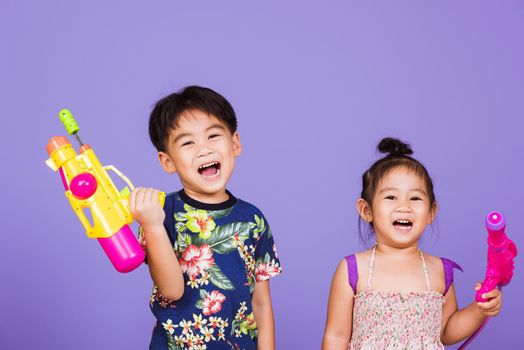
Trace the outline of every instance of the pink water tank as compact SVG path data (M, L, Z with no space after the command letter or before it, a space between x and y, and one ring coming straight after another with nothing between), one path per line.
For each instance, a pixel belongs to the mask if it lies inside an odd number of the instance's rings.
M145 258L145 253L135 237L132 231L128 225L124 225L122 228L109 238L99 238L98 241L106 253L116 270L123 273L132 271L142 264Z

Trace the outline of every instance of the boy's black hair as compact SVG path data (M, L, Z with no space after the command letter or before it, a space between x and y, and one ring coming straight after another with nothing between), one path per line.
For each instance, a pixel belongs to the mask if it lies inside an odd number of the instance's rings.
M233 107L223 96L211 89L199 86L188 86L177 92L173 93L159 100L155 105L150 115L149 122L149 135L152 143L159 152L165 152L167 148L167 143L170 130L176 128L180 116L185 112L191 110L199 110L215 117L225 124L232 134L236 132L237 128L237 119Z
M382 153L388 154L375 162L362 176L362 185L361 198L365 200L371 208L376 189L379 183L391 170L397 167L404 167L413 172L422 178L426 186L430 206L431 210L436 202L433 186L433 182L427 170L422 163L412 157L413 151L410 145L394 138L388 137L381 140L376 148ZM368 225L371 229L368 233L367 237L363 234L361 226L363 220L359 217L359 225L360 237L364 242L370 239L374 234L372 222Z

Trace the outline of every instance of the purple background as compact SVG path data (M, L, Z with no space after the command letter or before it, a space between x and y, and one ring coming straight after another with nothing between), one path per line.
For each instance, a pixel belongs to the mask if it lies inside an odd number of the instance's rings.
M466 271L456 278L459 305L464 306L473 299L473 284L484 277L486 246L483 218L491 209L503 210L508 220L508 233L524 251L521 235L524 230L522 173L524 92L524 1L375 1L366 3L342 1L192 1L162 1L133 4L128 1L28 1L0 0L0 105L3 123L2 134L2 263L0 267L0 349L146 349L154 319L147 306L151 283L146 267L126 275L115 272L96 242L88 240L64 196L59 177L44 165L46 143L51 136L65 134L57 115L60 108L70 108L80 124L82 138L93 146L103 164L114 164L136 183L171 191L179 188L178 178L163 174L147 136L147 117L155 100L190 83L212 87L228 98L237 111L244 150L229 187L238 196L262 208L272 227L286 274L272 280L278 349L318 349L322 338L330 281L335 267L343 256L363 248L357 237L357 216L354 205L360 190L360 175L378 156L374 150L381 137L392 135L409 141L432 175L440 208L438 223L422 244L428 252L457 260ZM491 322L471 349L515 349L523 347L522 317L524 310L523 256L517 257L515 278L505 291L502 314Z

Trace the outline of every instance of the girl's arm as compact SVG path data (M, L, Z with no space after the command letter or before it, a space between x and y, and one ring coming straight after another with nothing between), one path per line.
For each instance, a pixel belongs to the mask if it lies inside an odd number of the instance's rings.
M158 191L148 188L135 188L130 197L130 209L134 217L140 224L142 228L144 241L147 248L147 260L151 277L161 294L170 300L177 300L182 297L184 290L184 284L183 275L178 261L163 224L165 216L164 211L160 205L158 199Z
M258 349L263 350L275 350L274 321L271 299L269 285L269 280L259 282L256 282L252 300L252 307L258 330Z
M322 344L322 350L337 350L335 349L347 350L350 342L352 330L352 315L354 294L348 280L348 271L346 261L344 258L338 266L333 278L331 288L328 304L328 310L325 331Z
M446 301L443 307L442 328L441 340L444 345L454 344L463 340L472 335L482 324L488 316L496 316L500 311L502 300L502 295L499 289L495 289L485 294L485 298L490 300L483 303L473 302L468 306L462 309L458 310L454 285L452 284L446 296ZM475 290L480 289L480 283L477 283Z

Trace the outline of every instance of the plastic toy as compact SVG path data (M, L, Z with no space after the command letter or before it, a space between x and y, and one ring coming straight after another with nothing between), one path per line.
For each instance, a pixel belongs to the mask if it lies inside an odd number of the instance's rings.
M66 137L58 136L51 138L46 147L50 158L45 162L53 171L58 171L61 177L66 196L84 228L88 237L97 239L113 265L120 272L130 272L144 262L145 254L129 226L133 219L129 206L129 200L130 192L134 187L130 180L112 165L102 166L93 150L89 145L82 142L78 134L79 128L70 111L64 108L59 112L59 116L69 135L74 135L80 146L78 155ZM126 182L128 186L119 191L106 171L110 169ZM162 206L165 199L165 193L161 192L158 196Z
M491 212L486 219L486 228L489 234L487 242L488 242L487 269L485 279L480 290L476 294L476 300L484 303L487 299L482 298L482 294L491 291L497 286L501 287L507 285L512 279L514 267L514 259L517 254L517 249L513 241L506 236L505 231L506 224L504 216L500 213L496 212Z
M485 279L481 287L476 294L476 301L481 302L489 301L486 299L482 298L482 294L486 293L492 290L496 287L500 288L510 283L513 276L514 266L514 259L517 254L517 248L513 241L508 238L505 233L506 222L504 216L498 212L491 212L486 216L485 225L489 235L487 240L488 244L487 267ZM472 341L484 328L487 324L490 318L487 318L475 333L468 338L458 349L461 350L466 348Z

